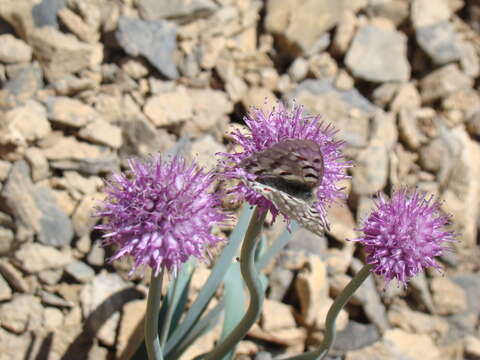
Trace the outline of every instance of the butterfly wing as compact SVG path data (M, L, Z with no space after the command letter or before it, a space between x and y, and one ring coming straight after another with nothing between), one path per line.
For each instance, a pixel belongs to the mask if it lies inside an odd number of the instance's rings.
M310 231L319 235L323 234L324 229L330 230L329 225L321 215L310 203L267 185L256 182L250 182L249 186L257 192L261 194L273 203L274 203L281 213L286 214Z
M323 176L324 167L323 158L318 144L310 140L290 139L278 143L263 151L257 153L243 160L240 164L247 172L258 176L258 181L268 184L273 181L278 183L278 179L291 185L303 187L307 190L312 190L320 184Z
M280 212L286 214L314 233L321 234L324 228L328 228L328 224L320 214L311 204L314 197L314 190L320 185L323 176L324 166L322 155L318 144L309 140L291 139L280 142L265 150L257 153L243 160L240 164L246 171L257 176L256 181L245 180L248 186L268 199L278 208Z

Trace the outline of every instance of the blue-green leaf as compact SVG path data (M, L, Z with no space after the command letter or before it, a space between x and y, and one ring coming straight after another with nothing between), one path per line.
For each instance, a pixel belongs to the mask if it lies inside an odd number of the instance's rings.
M164 352L167 358L172 349L177 348L183 348L183 343L188 336L193 327L202 315L228 270L228 268L231 264L233 259L236 254L247 228L253 209L245 205L237 225L232 232L227 244L218 259L210 275L199 294L187 313L184 319L175 330L167 342Z

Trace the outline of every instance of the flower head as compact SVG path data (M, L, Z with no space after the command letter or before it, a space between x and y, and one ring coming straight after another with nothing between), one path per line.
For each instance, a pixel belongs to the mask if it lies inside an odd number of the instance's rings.
M350 166L350 162L344 160L341 150L344 146L344 141L335 140L334 136L338 131L330 124L326 125L316 116L303 116L303 107L296 104L290 112L281 105L266 115L261 109L252 108L251 113L243 119L251 132L244 134L238 130L231 135L237 145L244 149L240 152L231 154L222 152L223 175L228 178L247 179L255 182L257 175L245 169L243 165L246 159L252 158L259 153L271 150L275 151L281 143L286 144L290 147L294 144L293 140L302 140L309 144L315 144L319 157L323 160L322 167L321 181L314 189L314 200L313 207L326 223L326 208L331 202L346 197L336 182L348 178L345 169ZM274 218L280 213L287 219L291 216L250 186L248 182L243 181L230 191L236 195L237 199L246 199L251 205L256 205L263 211L270 211Z
M175 272L179 265L185 262L192 256L204 259L209 246L218 243L221 239L211 234L211 229L214 224L224 221L227 217L218 209L219 201L218 196L208 191L214 179L212 173L205 173L195 164L189 165L182 159L177 157L165 162L160 157L156 157L145 163L135 159L129 160L129 173L114 174L107 183L106 190L107 197L98 207L95 216L105 217L107 221L96 227L104 232L102 246L115 245L119 248L110 260L114 261L128 254L135 259L131 274L139 267L149 266L157 273L164 267Z
M446 249L445 242L451 242L455 240L453 232L446 231L442 228L449 222L450 217L442 213L440 209L440 203L432 201L433 197L426 199L426 194L416 191L409 191L406 187L393 192L390 201L381 196L376 203L376 208L363 223L363 227L359 230L363 232L363 237L354 240L364 245L367 256L367 263L372 265L372 272L384 277L387 286L392 279L396 279L405 285L407 281L424 269L429 267L440 268L434 258L441 255Z

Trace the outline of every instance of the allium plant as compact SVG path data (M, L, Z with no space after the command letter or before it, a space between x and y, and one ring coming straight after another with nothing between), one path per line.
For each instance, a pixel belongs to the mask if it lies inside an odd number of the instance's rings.
M393 193L389 200L380 194L376 203L376 208L364 222L360 230L364 236L354 240L362 244L367 254L366 262L372 266L372 271L385 279L386 285L394 279L406 285L407 281L428 267L440 268L434 258L440 256L446 249L445 243L454 241L454 235L452 231L447 231L443 228L449 221L450 217L440 211L441 205L430 196L427 200L427 195L416 190L410 191L406 188L401 188Z
M106 222L96 227L104 232L102 245L114 245L118 248L111 260L115 260L128 255L135 259L131 274L139 267L151 266L152 274L147 304L145 327L145 341L149 359L163 359L163 347L168 335L169 325L164 326L160 338L157 333L162 284L164 272L177 272L178 268L193 256L199 259L205 259L209 247L218 243L221 239L211 234L213 225L226 219L226 215L221 212L218 206L220 202L218 196L210 191L214 178L212 173L203 171L194 163L189 165L178 156L166 162L158 156L146 162L132 159L129 162L129 173L114 174L107 183L106 190L107 197L99 207L95 215L104 218ZM173 306L167 310L165 322L169 324L173 316Z
M201 259L205 259L209 247L218 243L222 239L211 234L212 225L225 221L226 216L219 210L219 196L209 191L214 179L213 174L205 172L195 164L188 165L183 159L176 157L169 161L164 161L158 156L147 163L134 159L129 160L129 172L114 174L107 183L105 191L107 196L94 215L105 218L106 222L95 227L104 232L102 246L115 245L118 249L110 260L115 260L128 255L135 259L131 272L148 264L157 275L163 266L170 272L175 271L192 256Z
M390 201L380 195L373 213L366 218L361 229L363 236L354 240L363 245L367 254L367 263L355 276L335 300L328 312L325 323L325 334L323 342L317 350L287 359L290 360L303 360L324 359L333 343L335 336L335 322L339 313L354 293L372 272L382 276L386 282L386 287L393 278L404 284L412 277L428 267L440 268L434 258L441 255L447 248L444 244L455 240L454 234L443 227L448 224L450 217L442 213L440 209L440 204L431 197L427 199L426 194L415 190L411 191L406 188L401 188L392 194Z
M235 144L242 146L242 152L232 153L222 153L223 174L225 177L238 179L247 178L251 181L255 181L258 176L245 171L242 162L261 152L272 148L288 140L302 140L315 143L323 160L323 172L320 183L314 190L316 199L313 205L321 217L324 223L328 223L326 216L326 209L331 202L346 198L337 182L347 178L346 169L352 165L344 159L342 151L345 142L334 138L338 131L330 124L326 124L317 116L303 115L303 106L295 105L290 112L281 104L266 115L261 109L252 108L252 112L243 119L250 131L245 134L238 130L229 135L234 139ZM270 211L274 219L282 211L277 206L243 181L231 191L239 199L244 199L252 205L257 205L261 211ZM290 214L283 212L283 216L288 219Z
M222 177L243 180L231 191L240 199L244 199L256 208L244 211L198 296L187 311L188 290L194 266L189 258L205 259L209 248L221 240L210 233L214 224L224 222L228 217L219 210L220 197L210 191L215 176L177 157L169 161L156 157L147 162L130 160L128 173L114 174L107 183L106 198L96 211L96 215L105 218L105 223L96 227L104 232L102 244L117 246L113 260L129 255L135 259L132 272L150 265L152 272L146 315L145 342L149 360L178 359L196 338L215 325L224 309L222 337L213 350L196 358L204 360L232 359L236 345L245 335L262 311L265 289L260 270L286 245L292 233L286 231L269 248L259 236L268 210L275 218L280 212L286 219L293 219L305 226L318 220L325 224L328 205L345 197L337 182L347 178L346 170L351 164L343 159L342 149L344 142L333 139L337 131L314 116L303 116L301 106L295 106L291 112L280 106L268 114L256 109L244 120L250 130L246 135L238 131L232 135L236 144L242 146L242 152L221 155ZM372 213L365 219L360 230L364 235L354 240L365 247L367 263L336 298L326 317L324 339L320 347L314 351L292 357L287 360L316 360L325 358L334 341L336 317L353 294L372 272L382 276L387 284L394 279L404 284L413 276L428 267L440 268L434 259L446 250L445 244L454 240L454 234L443 229L450 219L440 211L440 204L422 193L402 188L393 193L390 199L380 196ZM159 315L163 272L178 272L178 276L174 277ZM223 282L223 297L207 312L208 305ZM245 312L245 299L240 273L249 292L249 302ZM233 261L241 243L240 264ZM133 359L146 359L140 348ZM302 223L301 218L310 215L310 222ZM282 198L291 201L280 206ZM156 335L160 326L161 336Z

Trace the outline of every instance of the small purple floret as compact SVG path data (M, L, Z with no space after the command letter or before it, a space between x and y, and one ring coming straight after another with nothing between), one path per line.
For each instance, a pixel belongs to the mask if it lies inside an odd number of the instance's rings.
M363 223L363 227L359 230L364 233L363 237L354 240L364 245L367 256L366 263L373 265L372 272L382 276L386 280L386 287L390 281L394 279L406 285L407 281L428 267L440 268L434 258L441 255L447 248L444 243L455 241L454 232L446 231L442 228L449 223L450 217L441 212L439 202L432 201L433 197L426 199L426 194L418 191L410 191L406 188L402 188L393 193L389 201L380 195L376 203L376 208Z
M163 266L169 271L175 272L181 264L185 262L192 256L205 260L209 246L217 244L221 239L211 234L212 226L226 220L227 216L219 210L220 201L217 195L208 191L214 179L211 172L206 173L195 164L187 165L183 159L177 157L165 162L158 156L145 163L135 159L129 160L129 169L127 173L114 174L107 183L105 191L107 196L97 209L95 216L107 218L104 223L96 227L104 232L102 246L115 245L118 249L110 261L129 255L135 259L131 274L139 267L143 268L148 264L157 275Z
M268 114L257 108L252 108L250 114L243 119L250 131L247 135L237 130L230 135L243 149L240 153L222 153L223 175L228 178L240 179L245 176L245 171L239 166L243 159L248 158L253 154L263 151L280 142L290 139L296 139L311 140L318 144L324 161L324 172L321 184L316 191L317 200L314 205L321 215L325 217L327 208L332 202L345 199L345 194L337 184L341 180L349 178L346 172L346 168L350 167L351 163L345 160L342 150L345 145L345 141L335 140L334 137L338 131L330 124L326 124L320 120L320 116L311 116L303 115L303 106L296 105L289 111L280 105ZM263 211L270 211L275 219L279 212L274 204L242 182L231 190L238 200L246 200L252 205L256 205ZM288 214L282 214L285 218L289 218Z

